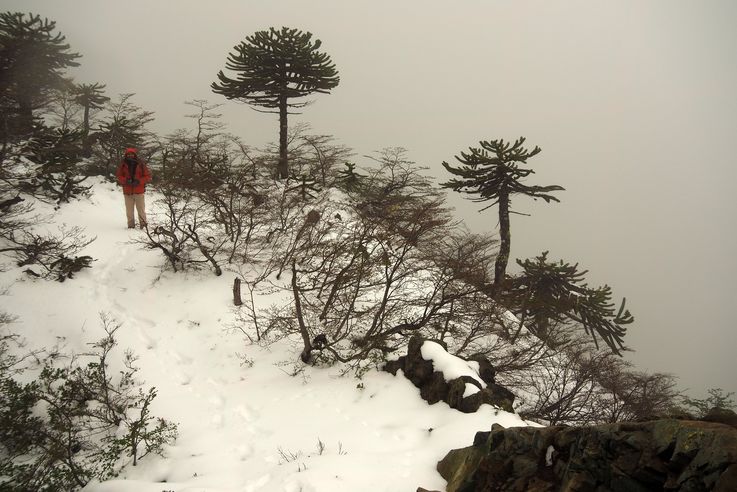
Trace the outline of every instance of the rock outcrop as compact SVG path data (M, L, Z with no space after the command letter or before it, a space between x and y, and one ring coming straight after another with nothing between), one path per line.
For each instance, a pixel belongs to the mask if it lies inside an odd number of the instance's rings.
M406 377L420 390L421 397L431 404L444 400L450 407L466 413L476 412L482 404L489 404L513 413L514 396L510 391L494 382L495 373L492 365L487 359L479 357L471 360L478 364L478 375L487 387L485 387L474 377L463 376L447 381L443 373L436 370L432 361L424 359L422 355L422 346L425 340L416 336L410 339L407 355L386 364L383 369L395 375L400 368ZM472 394L467 394L467 384L473 385L479 389Z
M737 491L737 429L721 423L667 419L647 422L619 423L585 427L556 426L543 428L525 427L505 429L495 424L490 432L477 433L472 447L451 451L438 465L438 471L448 481L447 492L493 491L548 492L558 491L579 492L599 492L614 491L643 492L656 490L671 491Z

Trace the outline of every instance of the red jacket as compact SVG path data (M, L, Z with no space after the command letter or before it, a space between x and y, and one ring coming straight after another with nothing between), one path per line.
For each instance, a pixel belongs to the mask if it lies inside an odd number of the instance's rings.
M122 160L119 166L116 174L119 184L123 186L123 191L125 195L140 194L145 193L145 184L151 181L152 176L148 167L142 159L138 158L138 162L135 169L133 177L130 174L130 169L125 160ZM134 185L126 183L128 179L138 180L138 184Z

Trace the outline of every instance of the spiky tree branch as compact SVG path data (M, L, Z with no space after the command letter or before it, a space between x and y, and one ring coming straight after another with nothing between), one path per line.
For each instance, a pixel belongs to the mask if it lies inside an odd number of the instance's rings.
M600 338L615 354L620 354L620 350L624 348L623 338L626 333L626 326L635 320L625 307L626 299L623 298L617 311L612 300L612 292L609 286L590 288L585 282L586 271L578 271L578 264L571 265L562 261L556 263L547 261L547 251L532 260L516 261L523 271L520 276L514 279L510 291L510 304L521 305L520 316L528 321L527 325L540 337L544 339L553 323L564 323L571 321L580 324L591 337L597 347Z

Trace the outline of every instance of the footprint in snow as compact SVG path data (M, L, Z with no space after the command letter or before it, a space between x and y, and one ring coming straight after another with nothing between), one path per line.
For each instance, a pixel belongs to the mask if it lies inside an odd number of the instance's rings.
M193 358L188 356L186 356L176 351L170 351L169 354L174 361L179 365L189 365L193 362Z
M144 325L149 328L152 328L156 326L156 323L152 320L145 318L140 318L136 321L138 321L139 325Z
M180 384L184 386L189 385L192 380L192 375L184 372L180 372L177 376L177 380L178 379Z
M147 330L156 326L156 323L149 319L133 317L129 317L129 324L136 327L139 338L143 341L147 349L151 350L156 348L159 341L150 335Z
M221 377L219 380L216 380L211 377L206 378L206 382L217 389L222 388L224 381Z
M301 481L295 480L290 480L286 482L285 481L283 491L286 492L314 492L315 489L311 486L307 484L302 483Z
M217 409L221 409L224 407L225 401L224 397L220 395L214 395L210 397L208 401Z
M247 444L236 446L235 450L238 457L240 461L246 461L254 454L254 450L252 446Z
M289 398L290 401L293 401L303 399L315 399L315 396L313 390L314 389L308 388L303 390L292 394Z
M414 461L413 456L414 458L414 454L411 452L405 452L402 457L401 462L402 466L406 469L412 468L411 467Z
M254 410L248 405L239 405L235 410L238 415L246 422L252 422L258 418L258 413Z
M348 414L344 412L346 411L342 408L336 407L334 410L336 414L342 418L342 420L347 422L352 420L352 417Z
M211 419L211 422L214 427L218 429L222 428L224 423L224 417L222 413L225 403L225 398L221 395L212 395L208 400L214 409L214 414Z
M270 482L271 478L270 474L267 474L255 480L250 481L245 485L244 492L256 492L261 489Z
M141 330L139 326L138 333L139 337L146 347L148 350L155 349L157 346L157 341L142 330Z
M255 437L264 437L269 436L273 434L273 432L265 429L257 425L253 424L249 424L245 426L245 431L251 435Z

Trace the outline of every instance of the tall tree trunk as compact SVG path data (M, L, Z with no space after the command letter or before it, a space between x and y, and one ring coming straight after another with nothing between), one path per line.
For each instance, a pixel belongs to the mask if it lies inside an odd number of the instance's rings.
M85 105L84 109L83 130L83 154L86 158L91 156L91 144L89 136L90 127L90 123L89 119L90 115L90 109L89 105Z
M508 191L504 190L499 193L499 214L500 236L500 248L495 263L495 273L493 293L497 296L501 290L506 274L506 268L508 263L511 244L511 240L509 214L509 195Z
M284 179L288 178L288 169L287 140L288 139L287 132L288 128L287 117L287 98L285 94L280 95L279 108L280 130L279 158L278 169L278 176L280 179Z
M18 109L18 134L25 136L31 134L33 130L33 106L30 100L23 99L18 101L19 104Z

